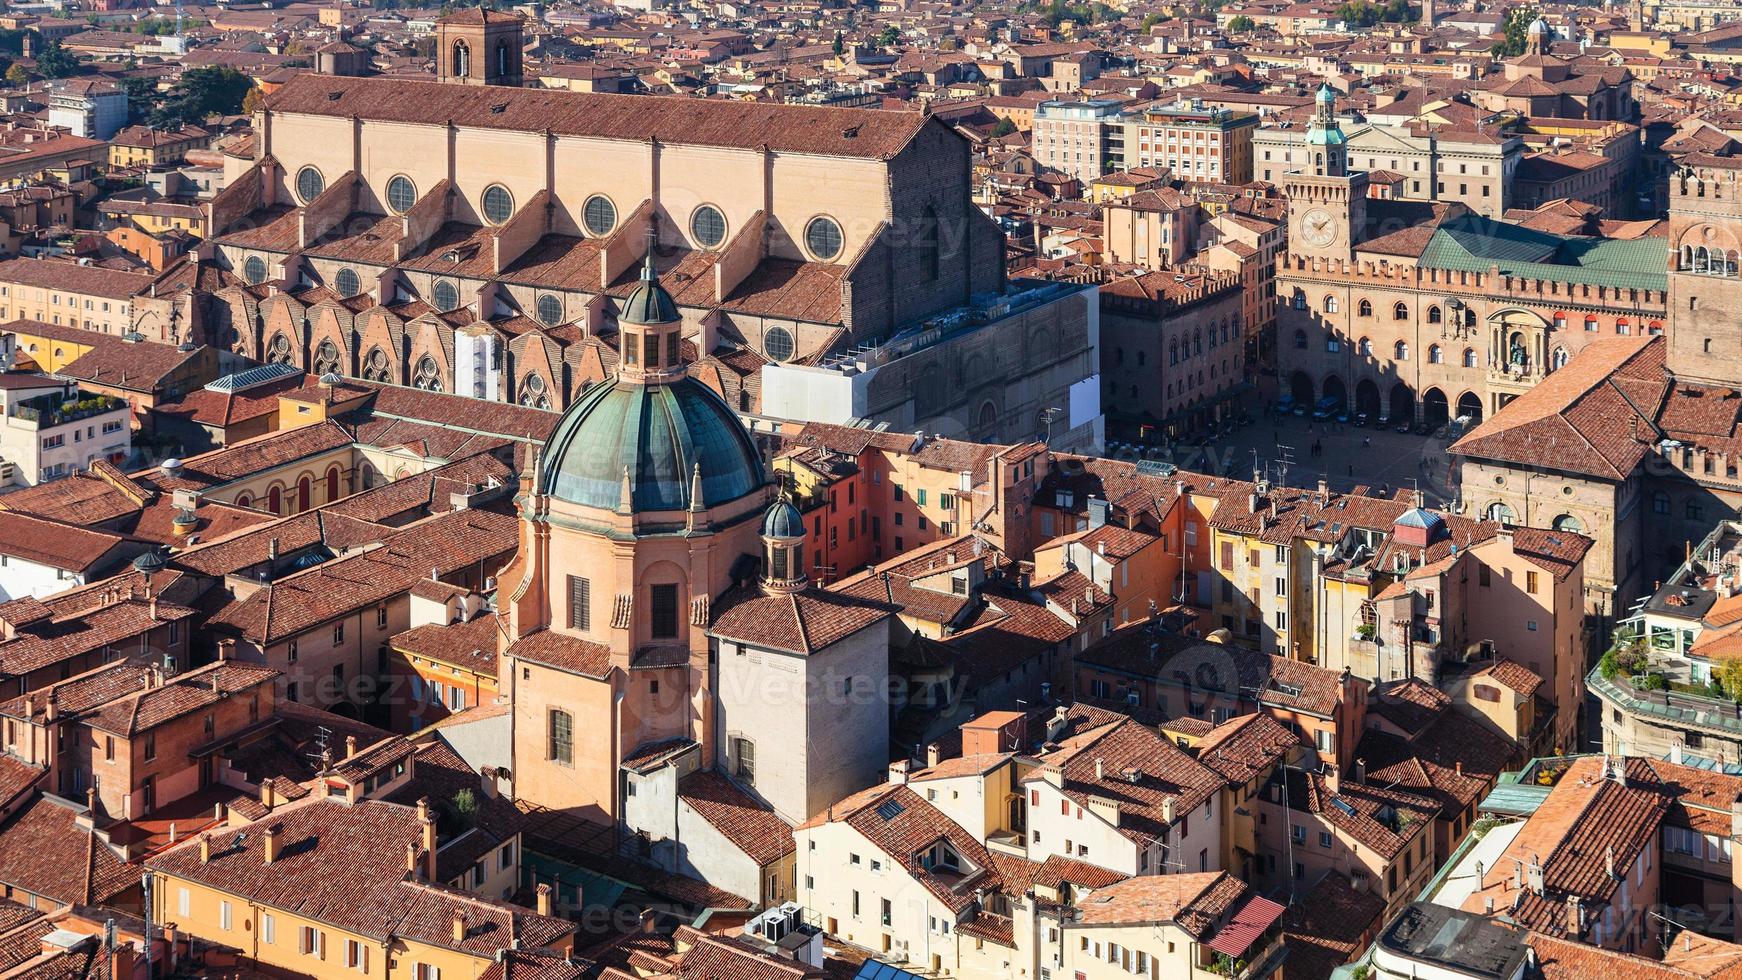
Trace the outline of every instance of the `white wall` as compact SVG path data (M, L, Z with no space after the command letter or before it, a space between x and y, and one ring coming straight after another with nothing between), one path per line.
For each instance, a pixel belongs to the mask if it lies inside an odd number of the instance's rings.
M9 555L0 555L0 603L25 596L43 597L81 585L86 584L82 576L77 574Z

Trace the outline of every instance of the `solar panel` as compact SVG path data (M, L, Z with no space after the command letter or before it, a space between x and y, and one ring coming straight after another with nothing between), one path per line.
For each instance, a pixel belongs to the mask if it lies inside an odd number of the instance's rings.
M900 800L891 799L883 802L876 807L874 812L885 821L891 820L904 811L904 805Z
M1353 817L1357 815L1355 809L1348 803L1341 799L1333 799L1331 805L1347 816Z
M888 964L873 960L868 960L856 975L855 980L921 980L918 976Z

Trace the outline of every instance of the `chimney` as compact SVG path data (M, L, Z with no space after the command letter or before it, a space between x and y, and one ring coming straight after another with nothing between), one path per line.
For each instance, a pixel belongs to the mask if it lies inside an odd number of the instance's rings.
M405 847L406 859L406 871L413 876L417 875L419 865L418 856L418 848L415 842L408 842Z
M1174 821L1175 805L1175 798L1171 795L1164 797L1162 803L1162 815L1164 824L1170 824Z
M1358 784L1364 784L1366 781L1367 772L1366 774L1367 765L1364 758L1357 758L1354 763L1353 777L1353 781Z
M536 891L536 910L539 915L546 916L552 916L552 890L549 884L538 884Z
M911 764L908 759L901 759L890 763L888 770L888 782L892 785L904 785L908 780Z
M264 779L261 784L260 791L260 801L263 806L269 813L276 804L276 793L270 779Z
M265 829L263 836L263 849L264 863L270 865L277 859L279 852L279 844L278 839L279 827L275 825Z
M437 881L437 845L436 823L429 810L429 801L426 796L417 800L417 812L421 833L421 845L425 855L426 864L425 879L432 882Z
M120 941L110 950L110 980L132 980L137 964L138 952L131 941Z
M458 945L463 943L468 933L466 913L462 910L456 910L452 917L452 936L454 944Z
M200 862L203 864L209 863L211 859L211 838L209 833L201 833L199 844Z
M1605 847L1605 866L1607 875L1611 880L1616 877L1614 846L1610 845Z
M485 797L489 799L497 799L499 791L497 780L499 771L493 766L486 766L480 772L480 786Z
M223 638L218 641L217 648L217 657L219 662L224 662L233 658L235 643L234 638Z
M358 750L357 739L355 735L347 735L345 743L346 745L346 759L355 756Z
M927 768L932 768L938 766L941 760L941 746L936 742L929 744L926 748L926 762Z
M1584 931L1584 917L1580 897L1576 895L1568 895L1566 902L1566 930L1569 935L1576 938L1581 937Z
M1095 774L1097 781L1105 779L1105 764L1102 758L1095 759Z

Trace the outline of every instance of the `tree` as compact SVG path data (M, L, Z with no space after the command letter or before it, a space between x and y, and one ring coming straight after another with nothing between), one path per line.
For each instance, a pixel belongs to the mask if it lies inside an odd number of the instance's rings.
M838 58L843 55L845 48L844 36L842 31L837 30L834 35L832 46L832 52Z
M63 48L58 40L48 43L37 58L37 71L47 79L57 79L71 76L83 72L83 66L75 56Z
M1742 659L1731 659L1724 661L1713 670L1713 679L1715 684L1721 688L1724 694L1734 700L1742 701Z
M1153 29L1157 24L1164 22L1171 18L1166 14L1161 12L1152 12L1145 16L1140 25L1140 32L1147 33Z
M250 89L243 100L241 108L244 114L251 115L258 111L264 100L264 92L256 86Z
M995 138L1001 138L1010 135L1016 131L1016 126L1010 118L1002 116L992 130L992 136Z
M30 71L21 63L12 63L5 73L5 78L8 84L15 87L25 85L30 81L31 75Z
M1248 33L1253 31L1257 28L1252 18L1243 14L1233 17L1229 23L1228 29L1230 33Z
M877 37L877 43L879 47L886 48L894 46L900 39L900 31L895 25L891 24L884 27Z
M1498 58L1515 57L1524 53L1527 43L1529 26L1536 20L1536 12L1534 8L1515 8L1508 16L1503 29L1503 39L1492 46L1490 50L1492 55Z

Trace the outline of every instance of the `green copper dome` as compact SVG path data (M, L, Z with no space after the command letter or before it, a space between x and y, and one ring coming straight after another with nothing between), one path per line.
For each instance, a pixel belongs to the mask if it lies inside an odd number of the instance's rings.
M688 509L695 469L699 462L703 505L710 507L736 500L758 490L766 482L761 458L743 425L722 399L705 384L687 377L670 384L647 385L619 382L598 385L583 394L562 416L545 447L541 478L545 491L559 500L611 510L620 507L626 468L631 486L631 511L642 512Z
M805 534L804 521L798 509L784 494L770 506L765 513L762 528L762 535L769 538L782 539L802 538Z
M642 325L672 323L682 318L671 295L657 282L650 263L643 267L641 279L624 301L618 316L619 321Z

